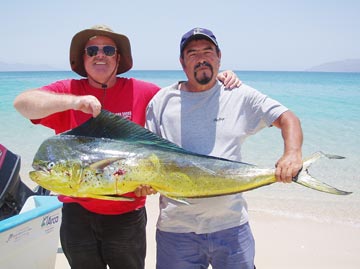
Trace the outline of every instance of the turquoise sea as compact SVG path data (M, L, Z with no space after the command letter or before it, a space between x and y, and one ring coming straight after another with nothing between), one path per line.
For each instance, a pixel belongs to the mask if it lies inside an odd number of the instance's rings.
M301 118L304 135L303 155L305 157L317 151L345 156L344 160L320 160L311 167L310 172L318 178L338 188L354 192L348 196L338 196L322 193L305 188L296 184L283 184L279 183L245 193L250 211L264 212L276 215L282 215L293 218L310 219L321 222L334 222L352 226L360 227L360 89L360 73L326 73L304 72L271 72L239 71L236 72L243 82L278 100L295 112ZM41 142L47 137L53 135L52 131L40 126L34 126L15 111L12 104L16 95L27 89L36 88L49 83L53 81L77 76L68 70L63 72L0 72L0 143L13 152L21 156L22 163L21 170L21 178L33 186L28 177L28 173L31 169L32 158ZM273 167L277 159L281 156L283 147L281 136L277 128L269 128L250 138L245 142L243 150L243 161L266 167ZM162 87L185 78L182 71L131 71L123 75L152 82Z

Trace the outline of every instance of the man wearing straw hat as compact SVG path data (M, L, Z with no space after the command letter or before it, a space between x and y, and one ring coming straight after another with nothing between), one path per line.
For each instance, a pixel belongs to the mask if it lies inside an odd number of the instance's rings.
M131 78L116 77L131 69L133 64L129 39L124 35L116 33L106 26L99 25L79 32L73 37L70 47L70 62L72 70L84 78L61 80L40 88L26 91L17 96L14 102L15 108L25 117L29 119L35 124L40 124L53 129L57 134L76 127L92 117L96 117L103 108L141 125L145 124L145 110L148 103L159 89L157 85ZM60 232L61 245L71 268L120 268L144 268L146 248L146 226L145 195L153 193L152 188L144 187L126 195L135 201L111 201L95 199L59 196L59 200L64 203L62 212L63 216ZM226 72L219 77L231 87L239 86L240 82L233 73Z

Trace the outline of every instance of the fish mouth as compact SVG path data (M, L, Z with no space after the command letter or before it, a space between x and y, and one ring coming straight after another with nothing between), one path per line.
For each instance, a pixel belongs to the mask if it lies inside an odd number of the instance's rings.
M50 171L43 165L39 163L36 162L32 164L32 166L35 171L32 172L39 172L50 173Z
M33 166L34 170L29 172L29 176L33 181L38 182L41 177L50 175L50 171L41 166Z
M34 170L30 172L34 173L49 174L50 174L50 171L47 170L43 168L34 168Z
M30 179L35 182L38 183L39 181L40 175L38 174L42 172L40 171L30 171L29 174Z

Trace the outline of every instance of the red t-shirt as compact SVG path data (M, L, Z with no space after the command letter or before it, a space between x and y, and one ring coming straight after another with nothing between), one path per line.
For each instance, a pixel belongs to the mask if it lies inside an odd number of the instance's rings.
M43 87L43 90L59 93L78 95L92 95L98 98L102 105L102 108L112 112L143 126L145 123L145 112L147 104L159 89L159 87L153 84L131 78L118 78L116 83L113 87L105 89L100 89L90 86L87 79L77 80L73 79L58 81ZM134 193L129 193L124 196L136 198L134 202L120 201L112 201L88 198L76 198L60 195L59 200L65 203L75 202L80 204L89 211L101 214L119 214L129 212L142 207L145 205L145 197L136 197ZM53 114L41 119L31 121L36 124L41 124L55 130L56 134L75 128L91 118L91 115L75 110L69 110Z

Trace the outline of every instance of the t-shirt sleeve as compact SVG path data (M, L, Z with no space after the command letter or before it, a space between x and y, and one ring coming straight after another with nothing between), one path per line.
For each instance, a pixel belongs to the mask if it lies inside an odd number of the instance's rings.
M157 134L161 133L158 130L157 118L158 118L155 112L154 102L155 101L151 100L148 105L146 109L146 115L145 128L146 128L152 132Z
M279 102L260 92L251 88L251 93L248 97L248 104L246 107L251 110L246 114L249 116L248 123L248 129L250 133L255 133L261 129L265 127L271 127L273 122L283 113L289 109L283 105Z

